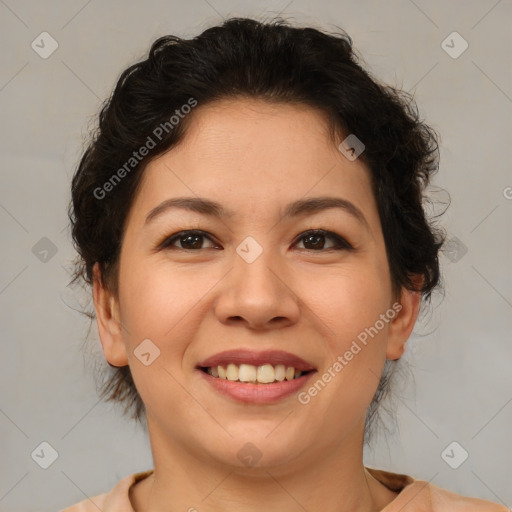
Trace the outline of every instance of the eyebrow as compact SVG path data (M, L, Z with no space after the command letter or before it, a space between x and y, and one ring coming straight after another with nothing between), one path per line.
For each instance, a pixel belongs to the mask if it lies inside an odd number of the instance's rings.
M357 220L371 233L369 224L361 210L351 202L345 199L337 197L322 196L297 200L287 205L284 211L283 219L291 218L307 214L316 213L327 209L338 208L342 209ZM214 201L199 197L178 197L165 200L150 211L145 220L145 224L147 225L168 210L175 208L191 211L204 215L221 219L231 218L236 214L231 210L227 209L220 204Z

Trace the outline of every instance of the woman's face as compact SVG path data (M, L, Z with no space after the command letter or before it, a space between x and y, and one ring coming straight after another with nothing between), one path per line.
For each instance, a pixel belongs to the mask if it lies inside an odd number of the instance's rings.
M113 320L118 319L123 327L119 332L99 321L100 333L106 357L114 364L129 364L138 390L145 404L154 457L166 448L183 450L205 461L241 466L290 467L329 457L345 446L360 446L367 408L375 392L386 358L398 359L414 322L403 325L393 297L385 246L368 170L360 160L349 161L329 138L327 120L315 109L283 104L275 105L259 100L224 100L195 108L187 134L180 145L149 163L128 218L120 257L118 297L114 299ZM288 382L285 369L301 367L311 372ZM276 381L272 383L234 382L216 376L223 366L231 379ZM315 198L338 200L341 206L327 208L320 202L307 203ZM172 240L170 236L189 230L201 230L202 235L183 233ZM165 202L186 197L179 207ZM216 208L199 204L200 200L216 203ZM308 234L308 230L326 230L324 234ZM210 376L203 367L213 367Z

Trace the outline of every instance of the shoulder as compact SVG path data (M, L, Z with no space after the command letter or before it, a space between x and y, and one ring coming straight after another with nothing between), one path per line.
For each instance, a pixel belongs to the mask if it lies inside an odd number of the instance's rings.
M104 507L107 496L107 492L93 497L85 499L58 512L98 512L98 510L104 510Z
M383 512L512 512L507 507L488 501L476 498L463 496L439 487L426 481L414 478L408 475L394 473L387 471L366 467L368 472L388 489L398 493L395 499L384 508Z
M485 500L471 497L466 497L438 487L434 485L430 484L430 491L432 507L432 512L511 512L508 508L502 505Z
M135 483L149 476L153 471L153 469L129 475L122 479L112 488L110 492L97 495L93 497L85 499L69 507L58 512L96 512L100 511L105 512L133 512L133 508L131 505L129 495L130 487Z

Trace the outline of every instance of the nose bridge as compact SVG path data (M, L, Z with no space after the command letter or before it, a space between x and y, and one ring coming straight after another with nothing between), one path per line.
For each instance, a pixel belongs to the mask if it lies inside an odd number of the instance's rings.
M250 288L255 291L258 290L268 293L275 293L279 287L278 284L277 272L273 268L279 267L278 256L272 252L272 247L263 248L262 246L256 247L254 242L249 240L241 243L237 249L237 257L234 258L234 272L236 277L236 281L241 285L243 290Z
M247 237L236 249L237 254L234 260L233 278L234 282L233 285L237 292L239 299L249 300L256 305L259 301L263 304L274 304L282 292L281 288L283 284L278 277L276 269L279 265L278 259L278 255L274 254L270 246L263 247L253 237Z
M236 249L233 259L233 267L229 275L228 280L217 303L216 312L220 320L226 322L235 318L244 320L252 327L264 328L270 322L277 319L281 322L295 322L298 317L298 306L296 298L289 285L285 281L285 275L279 255L269 247L264 247L252 237L246 237Z

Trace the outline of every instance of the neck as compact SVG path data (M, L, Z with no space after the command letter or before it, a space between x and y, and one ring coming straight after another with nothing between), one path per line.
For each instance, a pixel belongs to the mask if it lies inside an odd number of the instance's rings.
M154 467L153 474L133 486L130 498L136 512L184 511L195 512L227 512L235 509L239 512L284 512L302 510L321 510L325 512L378 512L396 497L396 493L388 489L367 472L362 462L363 434L348 436L337 447L321 453L312 453L291 464L242 468L216 462L208 461L182 446L167 439L153 426L151 433Z

